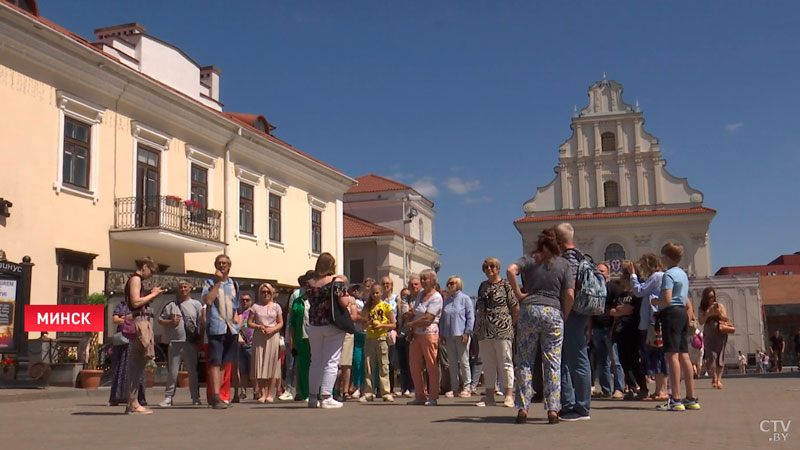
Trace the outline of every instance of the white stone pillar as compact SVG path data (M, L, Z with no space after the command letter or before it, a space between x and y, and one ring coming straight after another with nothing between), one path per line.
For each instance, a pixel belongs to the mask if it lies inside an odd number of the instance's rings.
M638 154L641 150L641 121L638 117L634 121L634 152Z
M560 162L558 167L561 189L561 209L572 209L571 198L571 191L569 185L568 175L567 164L563 162Z
M594 137L594 155L599 156L602 152L601 138L599 126L599 122L595 121L593 125Z
M602 170L603 164L602 160L594 160L595 173L596 187L596 201L595 203L596 207L601 208L605 207L604 191L603 186Z
M618 155L624 153L624 137L622 125L622 121L617 119L616 124L616 143Z
M663 160L658 156L654 155L652 160L653 162L654 187L655 191L655 204L661 204L663 200L662 193L663 188L662 183Z
M588 207L588 201L586 181L585 161L578 161L577 165L578 169L578 180L577 180L579 195L579 208L584 208Z
M581 123L576 123L576 130L575 135L576 133L577 151L577 157L580 157L584 155L584 137Z
M643 168L644 159L640 154L636 154L635 159L636 172L637 184L637 194L638 200L637 204L641 206L648 204L646 197L645 192L644 166Z
M630 191L624 157L618 156L617 160L618 170L620 202L620 206L631 206L630 197Z

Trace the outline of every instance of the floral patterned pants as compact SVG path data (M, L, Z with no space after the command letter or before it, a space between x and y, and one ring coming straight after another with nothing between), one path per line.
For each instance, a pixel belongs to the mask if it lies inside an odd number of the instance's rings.
M519 409L528 411L533 394L532 375L538 345L541 344L542 353L544 397L544 408L549 411L558 411L561 405L560 398L561 352L562 348L564 323L559 309L553 307L540 305L522 305L516 329L516 338L517 342L515 380L515 406Z

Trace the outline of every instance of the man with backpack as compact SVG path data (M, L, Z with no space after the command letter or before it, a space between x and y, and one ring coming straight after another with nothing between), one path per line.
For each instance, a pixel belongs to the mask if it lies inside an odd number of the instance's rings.
M573 311L565 311L564 324L564 333L562 349L561 391L561 404L562 408L559 414L559 418L564 421L571 421L590 420L591 390L592 386L590 361L588 354L586 330L589 315L577 313L573 307ZM579 267L585 256L574 246L574 228L568 223L562 223L556 226L556 236L562 251L562 256L568 261L572 275L576 280L575 290L577 303L581 288L578 284Z
M198 345L202 343L202 336L201 317L203 306L199 301L190 297L192 286L187 280L180 280L176 300L165 305L159 317L159 323L169 331L170 342L168 349L168 377L165 390L165 398L158 406L165 407L172 407L178 373L182 361L189 374L190 390L193 405L200 405L197 366Z

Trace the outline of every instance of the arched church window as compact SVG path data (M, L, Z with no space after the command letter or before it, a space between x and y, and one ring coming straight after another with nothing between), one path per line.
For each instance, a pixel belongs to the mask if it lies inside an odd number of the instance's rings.
M605 250L604 257L604 261L620 260L624 260L626 255L624 249L620 244L616 243L612 243L607 246Z
M604 201L606 207L619 207L619 194L618 185L616 181L607 181L603 183L604 195Z
M601 134L601 144L602 152L612 152L616 151L616 141L615 136L613 132L606 132Z

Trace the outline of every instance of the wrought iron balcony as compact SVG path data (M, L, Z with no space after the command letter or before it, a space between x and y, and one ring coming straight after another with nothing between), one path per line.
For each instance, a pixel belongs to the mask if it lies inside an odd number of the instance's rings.
M191 201L183 201L173 196L150 196L146 197L115 198L115 212L114 231L119 239L131 242L138 242L186 251L211 251L221 245L221 211L203 208ZM213 242L199 245L192 245L193 239L180 239L184 236ZM147 234L139 233L129 236L127 234L136 230L152 232ZM121 232L125 232L126 236L121 238ZM170 235L179 239L169 239Z

